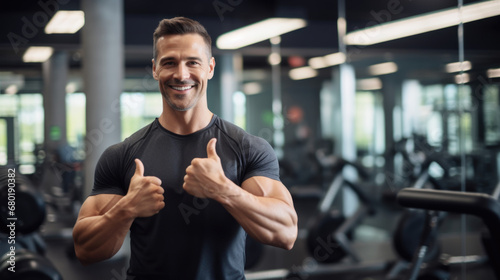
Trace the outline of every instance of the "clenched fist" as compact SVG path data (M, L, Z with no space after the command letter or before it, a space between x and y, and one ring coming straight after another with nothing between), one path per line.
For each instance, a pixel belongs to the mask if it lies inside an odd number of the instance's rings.
M164 190L161 186L161 180L154 176L144 176L144 165L139 159L135 159L136 168L133 176L131 179L128 194L123 198L127 200L127 204L132 212L134 217L149 217L156 214L165 206L163 194Z

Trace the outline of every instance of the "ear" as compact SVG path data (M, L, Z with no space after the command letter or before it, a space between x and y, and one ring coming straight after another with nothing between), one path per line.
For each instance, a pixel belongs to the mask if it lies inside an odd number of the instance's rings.
M214 75L215 61L214 57L211 57L210 61L209 62L209 69L208 78L210 81Z
M158 76L156 72L156 64L154 58L152 60L152 70L153 78L156 80L158 80Z

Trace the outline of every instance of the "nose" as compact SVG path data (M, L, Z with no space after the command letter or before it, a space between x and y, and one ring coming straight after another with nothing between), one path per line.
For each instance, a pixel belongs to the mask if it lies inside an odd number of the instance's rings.
M179 63L174 73L174 77L172 78L182 81L186 79L189 79L190 75L190 73L188 67L182 63Z

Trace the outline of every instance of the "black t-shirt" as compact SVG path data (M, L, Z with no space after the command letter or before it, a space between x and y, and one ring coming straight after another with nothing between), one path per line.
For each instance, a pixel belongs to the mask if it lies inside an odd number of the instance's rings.
M207 157L206 146L211 138L217 138L216 149L226 176L239 186L247 179L254 176L265 176L279 181L279 169L277 159L273 150L269 143L214 115L209 125L201 130L189 135L178 135L164 129L157 120L138 131L122 142L109 147L102 155L96 167L94 186L91 195L106 194L126 195L135 167L134 159L139 158L144 164L144 176L155 176L161 179L164 190L165 206L157 215L146 218L136 218L131 227L131 258L128 274L139 279L244 279L245 245L246 233L232 216L215 200L197 198L185 192L182 187L186 169L194 157Z

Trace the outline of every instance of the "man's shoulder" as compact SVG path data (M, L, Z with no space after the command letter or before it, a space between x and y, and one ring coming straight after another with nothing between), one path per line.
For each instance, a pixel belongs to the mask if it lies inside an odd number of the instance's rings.
M215 126L228 136L238 141L239 142L247 138L251 138L258 137L249 133L240 127L230 122L219 117L218 116L215 122Z
M154 126L154 122L140 129L122 141L112 145L105 149L105 150L100 157L96 167L96 177L94 187L98 186L98 188L106 189L110 186L118 186L127 185L123 177L128 169L129 170L134 163L137 151L140 150L141 143L147 136ZM109 178L115 178L112 180Z
M122 143L126 145L132 145L142 140L148 136L154 129L157 125L156 124L157 120L155 119L154 121L135 132L125 139Z
M153 122L138 130L122 141L112 145L106 149L105 153L109 155L110 154L123 154L123 152L127 150L132 149L139 143L143 141L150 133L153 129L155 125L155 121L153 121Z
M251 151L267 151L272 150L271 146L268 141L263 138L249 133L240 127L234 124L219 117L215 123L218 128L228 137L244 150Z

